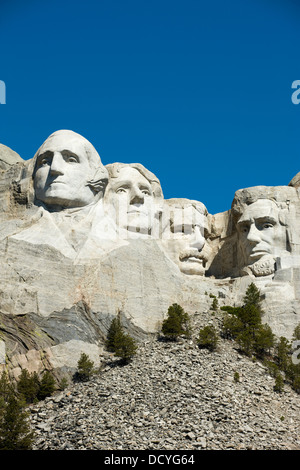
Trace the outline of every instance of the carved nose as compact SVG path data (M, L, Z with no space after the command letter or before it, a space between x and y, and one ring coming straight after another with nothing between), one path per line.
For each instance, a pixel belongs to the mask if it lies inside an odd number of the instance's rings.
M135 188L137 189L133 189L131 195L130 204L143 204L144 202L144 196L142 192L139 189Z
M54 152L50 168L50 172L52 175L56 175L63 174L63 159L62 155L58 152Z
M192 238L190 242L190 246L194 248L196 248L200 251L203 247L205 243L205 239L202 234L200 229L197 225L194 230L194 232Z
M251 244L256 244L260 242L261 241L260 234L259 230L258 230L254 224L251 224L247 237L248 242L253 243Z

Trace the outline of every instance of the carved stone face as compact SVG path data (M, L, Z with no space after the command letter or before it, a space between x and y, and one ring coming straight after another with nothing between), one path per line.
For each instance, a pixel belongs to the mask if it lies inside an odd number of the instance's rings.
M118 227L124 228L130 231L134 231L146 233L151 229L156 213L156 206L154 197L150 182L136 169L131 167L124 167L119 170L118 176L110 179L106 190L105 197L106 206L111 215L113 211Z
M200 275L204 275L205 271L205 266L207 259L207 253L204 248L206 243L205 236L205 232L207 227L206 216L198 211L196 208L191 206L186 208L180 209L181 208L172 209L172 220L170 238L163 241L164 245L171 258L178 266L181 272L187 274Z
M286 227L280 224L279 219L279 209L273 201L265 199L261 199L249 205L240 218L237 225L239 239L239 243L244 259L245 267L254 264L266 257L274 257L279 256L282 252L286 252L287 239L286 232Z
M85 139L74 133L57 133L49 137L44 143L40 149L37 158L34 177L35 198L51 206L59 206L72 208L85 206L91 204L95 199L95 193L87 183L94 176L95 168L91 168L89 160L87 156Z

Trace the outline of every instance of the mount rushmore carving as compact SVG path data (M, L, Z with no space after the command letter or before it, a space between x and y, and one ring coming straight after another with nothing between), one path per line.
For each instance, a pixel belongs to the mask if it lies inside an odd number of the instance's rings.
M2 205L0 234L1 270L0 312L4 317L26 315L46 336L44 347L56 365L62 349L73 348L74 342L100 348L99 337L103 336L112 317L121 312L124 324L137 335L152 333L158 330L170 303L177 302L191 312L209 308L209 293L215 295L225 304L235 304L240 301L248 284L254 281L261 290L266 306L266 322L270 323L275 333L282 332L288 337L300 320L300 257L299 222L300 218L299 179L297 174L289 185L273 187L261 186L237 190L233 197L232 206L225 213L211 214L202 202L180 198L164 199L159 179L140 163L126 163L114 162L104 165L94 146L79 134L68 130L60 130L49 136L30 160L23 160L6 148L0 146L0 161L2 168L0 197ZM19 343L16 350L20 357L29 353ZM37 349L31 334L28 349Z

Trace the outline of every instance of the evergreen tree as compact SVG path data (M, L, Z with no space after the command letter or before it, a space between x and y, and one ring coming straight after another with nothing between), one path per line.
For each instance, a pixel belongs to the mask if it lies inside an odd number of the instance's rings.
M263 356L268 352L270 355L270 350L274 347L275 341L275 337L269 325L265 324L266 325L260 325L255 333L254 346L255 351L258 355Z
M176 340L178 336L183 335L190 336L190 326L189 324L190 320L189 316L180 305L175 303L168 308L167 317L162 324L162 331L163 335L169 339Z
M222 336L228 339L235 339L242 330L243 328L243 324L239 317L235 314L229 314L224 317L223 321L222 332Z
M300 340L300 322L295 328L293 334L293 340Z
M3 372L0 379L0 450L30 450L33 444L34 434L30 429L28 418L28 413L24 410L25 404L24 399L20 397L15 389L8 379L6 372Z
M118 313L118 316L112 320L112 321L109 328L106 341L106 347L110 352L114 352L115 350L115 339L116 335L122 332L122 328L120 319L120 315Z
M300 375L298 375L294 377L292 384L292 388L299 394L300 394Z
M17 382L17 388L18 392L22 395L27 403L33 403L37 397L40 386L40 382L38 376L36 372L31 373L31 375L27 369L22 369L21 373Z
M287 371L289 367L290 357L289 357L291 349L291 345L287 339L288 338L286 338L282 336L279 339L279 341L276 346L276 356L278 364L280 369L285 372Z
M260 292L259 290L254 283L251 283L248 287L246 291L245 295L243 299L244 305L245 306L251 305L256 307L261 313L260 302Z
M219 306L218 301L218 300L215 296L212 302L211 309L211 310L216 311L217 311Z
M89 356L85 353L82 352L77 364L78 368L78 370L76 376L80 381L88 381L93 373L94 371L94 362L90 360Z
M201 348L205 348L211 351L214 351L217 347L218 340L218 336L215 327L210 325L208 325L201 329L200 329L198 341L198 346Z
M15 392L13 385L10 383L7 372L3 371L0 378L0 405L4 406L11 394Z
M53 376L49 371L45 371L40 382L40 386L38 392L38 399L41 400L45 399L47 397L52 395L56 388L56 382Z
M275 383L274 388L273 386L275 392L281 393L283 391L284 385L284 381L282 375L279 373L278 373L275 378Z
M120 331L115 335L114 344L114 351L116 356L121 358L121 359L124 363L128 363L133 357L136 353L137 349L137 345L133 338L129 335L123 332L124 331Z
M19 399L15 394L11 393L8 399L7 405L0 410L0 450L31 450L34 438L34 433L30 430L30 426L28 420L29 415L24 408L24 402Z

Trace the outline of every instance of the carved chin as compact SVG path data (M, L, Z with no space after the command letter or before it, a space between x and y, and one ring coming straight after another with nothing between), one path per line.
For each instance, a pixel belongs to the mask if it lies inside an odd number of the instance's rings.
M243 270L245 274L250 272L256 277L266 276L271 275L275 272L275 262L274 257L270 255L267 255L262 257L262 258L251 265L250 265Z
M203 261L198 259L189 258L185 260L181 260L179 263L180 271L185 274L198 275L204 275L205 273L205 268L203 265Z

